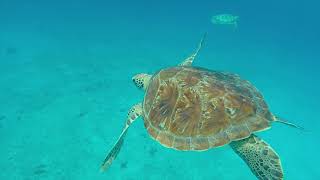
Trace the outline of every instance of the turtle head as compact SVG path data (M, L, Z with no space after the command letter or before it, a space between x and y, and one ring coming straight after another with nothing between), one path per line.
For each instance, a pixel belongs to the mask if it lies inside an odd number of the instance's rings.
M134 76L133 77L132 79L134 83L139 89L144 89L145 91L148 86L150 80L152 76L148 74L143 73L139 73L141 74L138 74Z

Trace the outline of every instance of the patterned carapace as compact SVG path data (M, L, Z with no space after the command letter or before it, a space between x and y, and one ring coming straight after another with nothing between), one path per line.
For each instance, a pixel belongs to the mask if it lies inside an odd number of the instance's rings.
M209 148L224 145L232 141L242 139L251 135L251 133L263 130L269 127L272 120L272 116L261 94L248 81L240 79L237 75L229 73L208 70L203 68L180 66L161 70L152 77L144 99L143 108L144 124L151 136L158 141L164 146L180 150L205 150Z

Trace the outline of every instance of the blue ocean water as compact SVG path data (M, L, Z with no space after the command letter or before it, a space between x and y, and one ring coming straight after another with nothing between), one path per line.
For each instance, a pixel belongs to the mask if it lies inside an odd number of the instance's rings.
M109 0L30 1L14 0L0 0L0 170L0 180L84 180L88 179L137 180L169 180L173 179L194 180L216 179L220 180L255 179L249 168L228 146L213 149L203 152L181 152L165 148L150 138L141 119L132 125L119 155L107 172L100 173L99 168L106 154L117 139L123 126L128 109L134 104L142 101L144 94L133 85L131 77L139 72L153 73L162 68L174 66L190 55L195 49L204 32L208 33L204 46L194 64L209 69L233 72L250 81L262 92L272 112L307 129L302 131L280 124L274 124L270 130L257 133L277 151L281 158L286 180L320 180L319 161L319 127L320 57L320 21L319 4L316 0L254 1L185 1ZM237 29L227 25L216 25L211 23L211 16L224 13L229 13L240 16Z

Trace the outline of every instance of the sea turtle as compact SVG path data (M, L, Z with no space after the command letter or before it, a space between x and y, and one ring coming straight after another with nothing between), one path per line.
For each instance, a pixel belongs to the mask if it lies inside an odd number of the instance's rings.
M133 81L136 86L145 91L143 102L135 105L129 110L126 123L120 136L115 144L103 162L100 170L106 170L111 164L116 157L122 147L125 136L130 125L140 116L143 118L145 127L153 139L157 141L162 145L166 147L184 151L202 151L229 144L234 151L245 161L255 175L260 179L270 179L274 180L283 179L283 172L279 156L267 143L254 134L256 132L269 129L272 123L278 121L294 126L293 124L280 120L270 112L262 96L254 86L247 81L241 79L238 75L230 73L215 71L199 67L191 66L202 45L204 37L203 37L194 53L177 66L163 69L153 75L145 74L138 74L133 77Z
M235 29L237 26L237 22L239 18L239 16L237 16L230 14L222 14L218 15L212 16L211 21L213 24L225 24L234 25Z

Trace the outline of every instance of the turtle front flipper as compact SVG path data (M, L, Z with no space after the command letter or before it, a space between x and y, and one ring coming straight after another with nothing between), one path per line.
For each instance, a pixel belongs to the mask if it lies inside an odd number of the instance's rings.
M273 149L266 143L258 137L254 135L252 135L245 139L237 141L230 143L232 148L247 164L258 179L265 180L283 180L283 172L281 164L279 157Z
M192 55L187 58L181 63L180 62L179 66L192 66L192 64L195 58L202 47L203 45L203 43L207 33L205 33L200 41L200 42L196 50Z
M101 166L101 171L105 171L112 163L113 161L117 156L122 146L128 129L132 123L133 122L140 116L142 115L142 104L140 103L135 105L129 110L127 120L125 126L122 131L122 132L117 141L106 157Z

